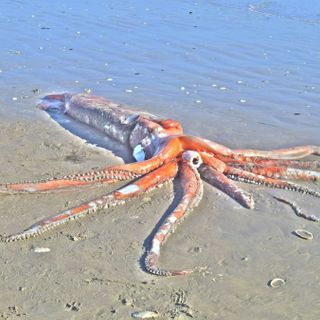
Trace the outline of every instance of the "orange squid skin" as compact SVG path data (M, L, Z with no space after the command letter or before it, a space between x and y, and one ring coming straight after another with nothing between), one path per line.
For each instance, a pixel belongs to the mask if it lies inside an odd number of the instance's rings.
M216 142L194 136L185 135L180 123L171 119L161 119L146 112L130 110L107 99L84 94L73 95L68 93L47 95L39 105L41 109L59 109L75 119L85 123L103 132L132 150L134 156L138 162L120 165L81 173L71 174L58 178L32 182L0 184L0 194L28 193L52 191L122 181L135 180L123 187L97 198L40 221L22 232L7 236L0 236L1 242L11 242L31 238L72 220L111 206L122 204L171 180L179 173L182 195L175 208L163 221L153 235L150 249L146 254L145 271L158 276L171 276L192 274L195 270L162 270L158 265L162 245L174 231L178 223L197 206L202 197L203 187L200 174L212 185L220 189L244 207L251 209L255 206L252 196L236 185L233 180L301 192L320 198L320 193L303 186L285 180L291 178L303 180L320 180L320 161L295 161L311 154L320 155L320 146L301 146L270 151L243 149L233 150Z
M128 199L129 197L133 197L144 192L148 191L155 186L163 183L169 179L173 179L177 174L178 168L177 162L173 160L173 161L168 162L162 166L151 172L148 175L143 177L137 181L132 184L136 187L136 191L129 193L124 193L120 191L115 191L115 198L118 200Z

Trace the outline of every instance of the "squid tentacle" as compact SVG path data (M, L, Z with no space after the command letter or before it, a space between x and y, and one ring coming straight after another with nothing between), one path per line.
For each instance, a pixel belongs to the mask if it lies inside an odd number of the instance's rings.
M71 209L67 210L48 218L39 221L20 233L12 235L0 237L1 242L12 242L27 239L41 234L63 224L67 223L68 221L83 217L89 214L92 214L101 209L115 206L124 203L126 199L131 199L138 196L143 193L151 190L162 185L166 182L173 179L177 173L178 167L177 162L173 160L149 173L132 183L108 194L90 201L84 203Z
M319 217L315 215L310 215L303 212L302 209L297 206L296 203L279 197L273 196L275 199L288 205L292 208L294 212L297 216L305 219L311 221L319 223L320 221L320 217Z
M273 159L298 159L303 158L311 154L320 155L320 146L305 145L307 146L298 146L290 148L273 150L269 151L249 149L238 149L232 150L233 155L236 155L248 157L263 157Z
M252 195L239 188L235 183L222 173L218 171L214 168L203 164L199 169L200 172L207 182L220 190L228 195L244 207L250 209L254 209L254 201Z
M199 152L200 155L204 165L206 165L211 167L220 172L223 172L226 166L226 165L223 161L218 159L211 153L203 152Z
M226 164L230 166L253 165L253 164L257 165L261 167L288 167L297 169L312 170L320 170L320 160L294 160L276 159L272 159L257 157L244 157L240 156L232 157L223 157L219 155L216 155L217 158L222 161Z
M98 171L92 171L85 173L67 175L60 178L53 178L36 181L24 182L18 183L0 184L0 194L11 194L26 193L45 192L52 191L81 186L87 186L99 184L104 183L113 183L119 181L125 181L133 179L139 177L141 174L126 170L114 167L116 168L111 168L105 169Z
M317 160L311 161L284 160L280 159L276 160L269 159L253 158L243 158L245 159L244 160L240 162L249 163L253 163L262 167L287 167L299 169L310 170L316 170L320 169L320 161ZM233 166L233 162L228 162L229 165Z
M98 171L92 171L85 173L67 175L59 179L52 179L35 182L4 184L0 185L0 194L32 193L37 192L43 192L64 189L77 186L100 184L101 183L112 183L118 181L123 181L132 179L148 173L164 164L171 159L175 158L181 151L181 146L178 139L173 139L168 141L157 155L147 160L134 163L111 167Z
M195 269L189 270L163 270L158 267L158 263L160 256L160 250L163 244L174 231L176 227L182 220L189 213L197 206L202 198L203 192L203 185L197 169L201 163L200 155L196 152L191 151L187 151L183 153L181 162L179 168L180 175L183 192L183 196L177 206L168 216L155 234L152 240L152 244L150 249L147 253L145 259L145 268L150 273L159 276L173 276L190 274L195 271Z
M320 179L320 172L295 168L281 166L262 166L258 164L254 163L244 164L239 163L237 164L232 164L232 168L233 167L239 168L252 173L265 176L269 178L275 178L290 179L315 181Z
M315 197L320 198L320 192L313 190L301 185L278 179L270 178L257 174L240 169L227 166L225 170L225 174L231 179L237 181L243 182L260 185L293 191L294 191L310 195Z

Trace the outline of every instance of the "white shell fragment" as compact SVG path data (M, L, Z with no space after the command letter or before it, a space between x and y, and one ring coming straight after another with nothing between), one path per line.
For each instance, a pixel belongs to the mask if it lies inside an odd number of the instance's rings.
M143 311L139 312L135 312L131 314L132 318L143 319L150 319L154 318L159 317L160 314L156 311Z
M51 250L50 248L40 247L36 247L32 249L34 250L33 251L36 253L46 253L51 251Z
M303 229L298 229L294 231L294 234L303 239L308 240L312 240L313 238L313 234L310 232Z
M274 288L278 288L285 284L285 280L280 278L275 278L271 280L270 280L268 284L269 284L270 287Z

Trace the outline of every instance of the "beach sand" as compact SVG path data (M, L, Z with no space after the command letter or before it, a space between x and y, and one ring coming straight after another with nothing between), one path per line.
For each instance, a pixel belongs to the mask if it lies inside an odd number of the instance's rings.
M187 133L204 137L234 148L249 148L270 149L307 144L319 145L319 31L319 5L312 1L310 9L296 1L288 8L279 1L250 3L246 1L184 2L128 1L124 4L114 1L103 4L99 1L32 2L6 0L1 3L0 102L0 183L40 179L124 163L123 159L108 149L108 142L86 127L72 122L55 121L46 113L36 108L37 100L49 92L91 92L138 109L181 121ZM161 278L146 274L141 268L141 259L148 243L148 237L174 199L174 187L168 186L110 210L105 210L30 240L0 245L0 319L130 319L133 312L146 310L157 311L160 319L319 319L320 239L319 225L297 217L289 206L274 200L274 194L296 202L306 212L319 215L318 199L291 192L241 184L244 189L253 194L256 204L253 210L245 209L215 188L205 184L204 197L198 208L181 224L162 250L160 265L165 268L205 266L207 270L187 277ZM0 196L1 234L10 234L24 229L40 219L105 193L122 184L93 189L28 195ZM292 232L296 229L305 229L313 233L313 240L308 241L298 238ZM285 284L279 288L271 288L267 283L274 278L284 278ZM49 252L36 253L34 248L50 248ZM319 190L319 183L310 183L310 187Z

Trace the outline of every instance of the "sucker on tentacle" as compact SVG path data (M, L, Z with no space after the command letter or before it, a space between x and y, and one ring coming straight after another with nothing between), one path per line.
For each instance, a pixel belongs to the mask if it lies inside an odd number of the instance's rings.
M247 157L259 157L273 159L300 159L312 154L320 155L320 147L316 146L298 146L294 147L268 151L249 149L236 149L231 151L235 156L237 155Z
M301 193L310 195L315 197L320 198L320 193L318 192L303 186L289 182L277 179L270 178L243 170L235 168L226 167L225 173L227 177L233 180L252 184L263 185L268 187L272 187L276 188L299 192Z
M232 167L241 169L258 175L262 175L269 178L282 179L293 179L298 180L315 181L320 179L320 172L310 170L306 170L295 168L281 166L262 166L258 164L252 163L233 163Z
M255 164L262 167L287 167L299 169L310 170L316 170L320 169L320 161L316 160L312 161L305 161L299 160L301 161L293 160L280 160L282 159L274 160L270 159L252 158L243 157L240 163L245 164ZM228 162L229 165L236 165L236 163Z
M62 189L77 186L89 185L103 183L112 183L118 181L122 181L138 177L151 171L159 167L171 159L175 158L181 151L181 147L178 140L169 140L163 147L158 154L151 158L141 162L122 165L108 168L101 170L96 173L93 171L86 173L66 175L61 179L49 179L44 181L38 182L10 184L0 185L0 194L6 194L42 192L52 190ZM95 177L98 175L97 180Z
M43 219L22 232L14 235L4 236L0 238L1 242L12 242L27 239L39 235L71 220L83 217L83 216L94 213L100 209L112 207L123 203L127 200L137 196L144 192L149 191L157 186L158 187L165 182L174 178L177 172L177 165L175 161L171 161L159 168L130 184L99 198L86 202L80 205L62 212L49 218Z
M138 173L130 171L109 168L103 170L77 174L71 175L66 175L61 178L53 178L36 181L25 182L17 183L12 183L0 185L0 194L13 194L24 193L45 192L55 190L62 190L68 188L105 183L113 183L119 181L125 181L133 179L143 175Z
M203 187L199 172L211 184L224 192L246 208L254 208L254 202L252 196L237 186L232 180L300 192L319 198L320 193L304 186L281 180L277 178L288 179L292 178L318 181L320 177L320 161L294 161L312 154L320 155L320 146L301 146L271 151L232 149L213 141L184 134L180 123L171 119L161 119L146 112L131 110L104 98L83 94L74 95L66 93L46 96L38 106L43 110L58 109L77 120L94 127L131 150L137 162L74 174L68 174L60 178L54 178L32 182L0 184L0 195L20 193L31 193L70 189L74 187L88 187L120 181L134 180L125 186L96 199L84 203L36 223L27 229L14 235L0 236L1 242L11 242L27 239L41 234L69 221L111 206L122 204L126 201L161 186L174 179L179 169L183 194L175 209L169 214L153 236L150 248L146 253L144 265L146 271L157 276L173 276L190 274L196 270L164 270L158 267L161 247L176 227L200 202L203 192ZM320 223L320 218L306 214L293 202L276 198L292 207L297 216Z

